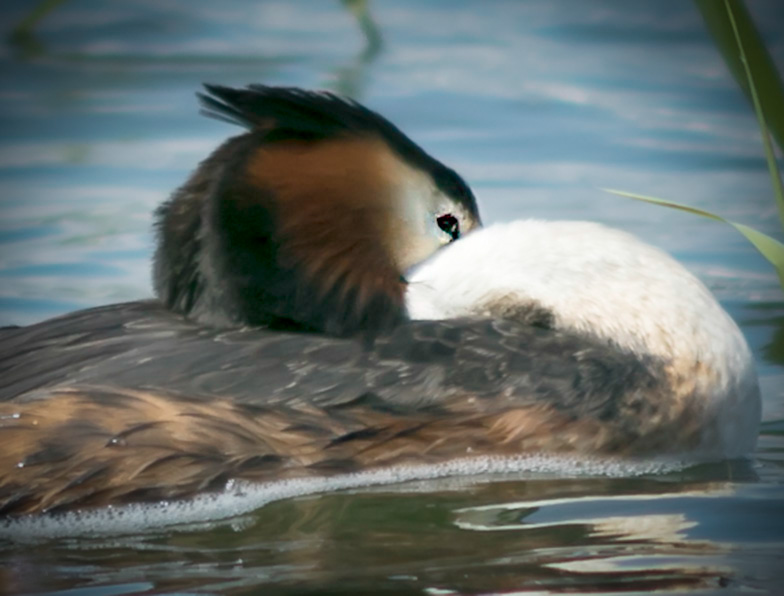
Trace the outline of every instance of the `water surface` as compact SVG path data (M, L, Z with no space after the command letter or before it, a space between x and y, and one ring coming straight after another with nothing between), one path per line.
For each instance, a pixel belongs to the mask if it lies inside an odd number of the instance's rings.
M591 219L626 229L670 251L706 282L740 324L755 353L763 389L764 423L757 452L751 461L719 463L670 473L614 478L560 474L522 474L419 482L283 500L223 523L109 538L55 540L31 545L0 544L0 592L37 594L238 593L493 593L770 592L784 589L784 527L784 306L776 278L765 262L729 227L603 194L598 188L611 187L692 203L776 235L777 219L755 118L712 44L693 5L679 0L636 2L556 0L494 1L375 2L370 6L381 44L338 2L139 0L129 3L68 0L43 20L32 33L0 48L0 324L27 324L77 308L150 296L151 212L209 151L236 129L198 116L193 93L203 81L237 86L251 82L328 88L350 94L389 117L429 151L462 173L475 190L487 223L522 217ZM779 65L784 64L784 11L777 0L753 0L748 3ZM31 6L25 0L11 0L2 7L4 37Z

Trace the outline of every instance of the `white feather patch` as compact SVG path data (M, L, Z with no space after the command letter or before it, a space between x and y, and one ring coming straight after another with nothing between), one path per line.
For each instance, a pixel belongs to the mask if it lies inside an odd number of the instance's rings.
M707 418L703 451L737 457L754 449L760 417L760 402L758 384L750 350L738 327L703 284L669 255L629 234L591 222L522 220L481 229L440 251L410 274L406 300L409 314L412 319L440 319L464 316L504 316L513 303L538 306L553 312L556 328L581 332L598 337L641 356L650 355L665 361L682 379L692 381L696 388L694 399L702 400Z

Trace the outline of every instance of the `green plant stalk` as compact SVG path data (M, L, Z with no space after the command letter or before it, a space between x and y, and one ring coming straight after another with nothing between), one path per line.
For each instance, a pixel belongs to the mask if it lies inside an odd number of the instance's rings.
M745 237L758 251L764 257L773 265L777 272L782 289L784 289L784 245L776 239L750 227L724 218L709 211L663 199L605 188L604 191L620 196L684 211L726 223L733 227Z
M764 103L776 126L773 131L781 147L784 136L784 92L775 67L742 1L738 0L694 0L715 38L735 79L751 99L761 132L768 168L770 174L781 223L784 229L784 191L763 106ZM685 211L727 223L743 235L774 267L778 275L780 284L784 291L784 244L774 238L743 224L727 220L713 213L697 208L667 200L615 190L603 189L614 194ZM762 77L765 84L761 94L752 74L752 62L756 74ZM743 39L751 46L753 60L750 60Z
M730 0L735 27L731 22L723 0L694 0L696 6L702 15L706 25L714 40L717 48L721 53L730 72L751 104L752 98L745 67L741 60L736 39L735 28L743 40L744 53L754 72L756 84L755 89L766 119L769 131L779 148L784 151L784 85L774 62L745 4L740 0Z
M749 63L746 56L741 38L729 0L724 0L725 7L731 24L740 55L741 61L745 70L754 107L763 140L768 168L771 177L781 223L784 230L784 190L767 126Z
M36 5L33 9L14 29L14 33L18 35L30 34L33 28L45 17L65 0L43 0Z

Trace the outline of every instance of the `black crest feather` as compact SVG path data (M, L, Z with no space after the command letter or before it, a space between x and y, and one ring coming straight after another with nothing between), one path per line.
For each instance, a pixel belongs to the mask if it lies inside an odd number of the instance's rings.
M280 87L252 84L244 88L233 88L211 84L203 84L208 93L198 93L204 115L250 129L265 132L268 141L290 138L313 140L341 135L379 135L405 160L416 167L430 172L439 187L458 201L478 220L479 216L474 196L469 187L456 172L432 157L385 117L351 99L345 98L328 91L313 91L290 87Z
M352 100L326 91L312 91L289 87L273 87L255 84L241 89L205 84L208 94L198 93L205 115L252 129L269 130L283 129L318 135L333 135L342 132L373 132L388 133L392 131L401 136L406 136L384 117Z
M276 87L254 84L240 89L208 84L204 84L207 93L198 93L204 115L254 130L260 130L279 137L306 138L311 139L332 137L343 134L376 134L382 137L403 157L412 161L433 159L391 122L376 112L350 99L342 97L328 91L312 91L289 87Z

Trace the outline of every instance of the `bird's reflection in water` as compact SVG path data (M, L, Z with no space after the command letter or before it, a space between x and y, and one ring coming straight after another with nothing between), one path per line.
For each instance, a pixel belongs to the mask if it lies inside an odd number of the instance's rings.
M752 497L743 492L754 486L754 468L745 461L702 466L667 475L633 478L558 478L542 476L452 478L287 500L270 504L252 514L224 522L188 527L187 531L154 533L141 536L61 541L19 551L5 577L27 591L57 589L45 580L24 575L34 551L37 565L44 567L52 560L52 575L63 577L65 566L76 572L89 559L92 585L153 583L158 590L208 589L225 591L263 584L300 593L337 588L342 593L366 590L451 590L460 592L536 589L542 593L668 590L695 591L742 583L735 555L741 535L705 536L701 524L701 510L717 506L742 507L738 502ZM747 519L749 527L765 521ZM769 510L758 515L771 517Z

